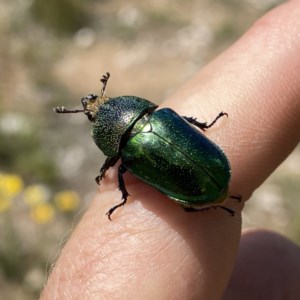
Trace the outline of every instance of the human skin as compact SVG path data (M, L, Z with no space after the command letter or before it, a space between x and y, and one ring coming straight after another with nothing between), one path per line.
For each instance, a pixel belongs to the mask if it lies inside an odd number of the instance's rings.
M233 218L221 209L212 209L208 211L190 214L183 211L180 206L127 172L125 176L126 187L131 196L124 207L114 211L112 223L104 216L109 208L120 201L121 194L117 187L117 170L116 166L108 171L100 186L98 193L62 251L58 260L41 295L42 299L223 299L259 299L249 293L254 290L265 299L277 299L271 296L283 292L284 299L298 299L297 289L300 276L300 249L284 238L270 232L259 231L247 232L241 236L241 210L244 204L228 200L226 205L237 212ZM240 193L246 201L255 190L289 154L300 140L300 2L295 0L281 5L263 17L236 43L212 62L198 72L193 78L161 105L171 107L181 115L197 117L199 121L211 121L222 110L229 114L229 118L223 118L205 134L222 148L229 158L232 167L231 194ZM247 284L240 279L244 276L249 278ZM282 277L276 277L276 270L280 270ZM282 261L284 253L288 257ZM233 269L233 275L228 286Z

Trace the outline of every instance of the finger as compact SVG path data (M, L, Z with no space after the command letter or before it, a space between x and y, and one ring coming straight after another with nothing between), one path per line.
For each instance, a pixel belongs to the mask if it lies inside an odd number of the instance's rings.
M300 248L289 240L275 233L259 230L248 230L242 236L237 262L223 300L229 300L242 299L246 300L255 299L299 299L300 256Z
M232 219L220 210L212 210L207 213L185 214L170 200L148 186L134 180L129 174L125 179L132 200L123 208L116 211L113 223L108 221L102 216L113 204L120 202L120 194L116 189L116 177L114 172L109 172L101 191L80 223L60 257L44 292L44 298L50 298L54 295L85 298L91 295L104 298L145 298L151 294L151 298L170 299L200 298L205 299L219 299L229 278L238 244L240 231L240 220L239 215ZM268 128L273 128L275 115L261 112L268 108L263 102L269 98L260 96L259 90L271 98L271 89L263 79L268 75L272 80L277 94L284 96L286 101L298 94L296 76L290 76L292 91L286 94L286 85L275 86L279 83L272 76L272 72L264 73L267 66L265 60L259 57L266 55L264 39L272 33L272 47L268 50L274 53L267 57L272 70L276 69L273 60L278 62L285 74L291 73L292 64L287 62L288 68L281 61L290 59L288 52L294 53L299 38L295 29L290 34L293 38L293 45L277 52L275 34L282 35L285 40L291 41L292 37L287 36L285 26L297 25L300 13L297 5L287 4L269 14L232 48L197 75L188 85L171 98L167 104L185 115L194 115L200 111L208 122L221 110L228 112L232 118L209 131L210 137L222 145L231 160L233 172L232 189L248 195L266 176L266 171L262 170L258 173L259 180L255 178L254 173L270 152L271 142L275 141L274 136L263 130L261 116L267 120ZM292 136L286 139L287 149L274 150L276 163L272 162L271 166L275 166L293 146L292 133L285 136ZM271 21L277 24L276 33L270 24L262 29L262 23ZM288 119L282 119L290 125L294 119L290 114ZM266 137L269 143L263 144L268 150L264 150L262 144L258 145ZM254 109L258 99L262 108ZM280 143L275 145L283 145L282 138L283 134L279 134ZM282 106L280 99L276 97L276 104ZM278 38L281 47L287 44ZM279 110L280 118L287 117ZM248 104L238 108L240 102ZM253 71L244 74L248 67ZM266 74L256 80L260 73ZM186 101L176 105L177 101ZM272 168L266 164L269 172Z

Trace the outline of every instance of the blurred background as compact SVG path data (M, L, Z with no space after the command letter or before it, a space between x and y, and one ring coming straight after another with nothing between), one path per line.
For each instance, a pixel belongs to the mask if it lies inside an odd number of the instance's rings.
M73 0L1 0L0 6L0 299L36 299L58 254L98 188L93 180L103 160L101 152L97 149L90 136L90 123L83 114L59 116L52 112L53 107L63 105L69 108L81 108L80 101L81 97L90 93L100 94L100 77L106 71L110 71L112 77L108 90L109 95L131 94L147 98L159 103L189 78L192 74L234 42L257 19L267 11L283 1L275 0L161 0L143 1L91 0L87 1ZM244 227L264 227L282 233L300 244L300 151L299 147L255 193L252 200L247 203L244 215Z

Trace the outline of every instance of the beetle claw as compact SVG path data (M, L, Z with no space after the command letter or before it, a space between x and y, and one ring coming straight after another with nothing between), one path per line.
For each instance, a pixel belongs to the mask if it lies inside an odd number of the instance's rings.
M215 209L219 207L220 208L221 208L227 212L230 216L234 216L235 215L235 211L231 209L221 205L215 205L211 206L198 209L196 209L192 207L188 207L182 206L185 211L188 212L195 212L200 211L202 212L207 211L211 208L214 208Z
M112 221L111 216L114 211L118 208L124 205L125 205L126 201L127 201L127 197L125 198L124 198L122 202L116 205L109 209L109 211L105 214L107 215L109 220Z

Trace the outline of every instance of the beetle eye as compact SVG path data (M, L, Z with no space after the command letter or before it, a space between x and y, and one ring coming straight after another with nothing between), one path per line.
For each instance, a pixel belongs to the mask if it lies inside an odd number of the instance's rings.
M92 103L94 103L98 97L98 96L93 94L89 94L87 97L88 100Z

